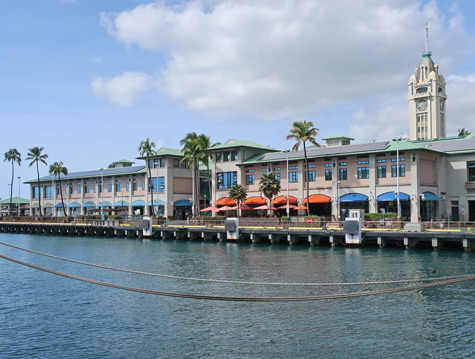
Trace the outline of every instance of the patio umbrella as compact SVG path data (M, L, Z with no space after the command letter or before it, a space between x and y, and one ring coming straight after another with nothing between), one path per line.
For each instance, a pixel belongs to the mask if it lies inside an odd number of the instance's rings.
M259 206L253 209L257 210L276 210L276 208L274 207L270 207L267 205L261 205L263 206Z
M249 206L245 204L244 204L240 206L241 210L246 210L244 211L248 210L252 210L256 208Z
M289 204L289 209L297 209L298 207L292 204ZM283 205L276 208L278 209L286 209L287 207L286 203L285 205ZM305 208L306 210L306 207Z
M307 210L307 207L303 205L300 205L295 208L293 209L302 210Z
M218 208L213 206L208 206L210 207L207 207L203 209L200 210L200 212L206 212L210 211L217 212L218 210Z
M224 206L220 208L216 211L218 212L222 212L226 211L235 210L237 209L237 206L232 206L234 207L228 206Z

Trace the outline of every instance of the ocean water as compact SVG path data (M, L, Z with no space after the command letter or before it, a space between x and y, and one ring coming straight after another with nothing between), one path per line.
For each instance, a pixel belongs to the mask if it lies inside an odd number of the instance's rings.
M226 302L164 297L105 287L61 277L0 259L0 358L318 358L475 358L475 281L397 293L364 297L302 302ZM362 248L295 247L163 240L146 241L132 239L45 236L13 234L0 234L1 242L61 257L126 269L179 276L237 281L302 283L379 281L429 278L475 273L475 254L456 251L445 251ZM163 278L107 270L62 261L0 245L0 254L57 271L101 281L127 286L163 291L209 295L255 297L304 296L391 288L396 285L369 285L313 287L246 285Z

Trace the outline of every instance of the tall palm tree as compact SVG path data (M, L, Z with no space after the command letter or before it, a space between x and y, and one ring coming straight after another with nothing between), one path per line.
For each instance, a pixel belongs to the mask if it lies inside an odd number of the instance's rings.
M61 161L59 162L54 162L49 168L49 173L53 175L58 178L58 182L60 190L62 207L63 209L64 216L67 217L67 215L63 198L63 194L61 180L61 174L66 175L68 174L68 170L67 168L63 166L63 162ZM53 196L54 194L54 188L53 190Z
M237 203L238 208L237 212L239 217L240 206L241 202L247 198L247 192L245 188L240 184L235 184L230 190L228 194L228 198L235 200Z
M279 193L281 188L280 183L275 177L275 174L271 172L264 174L261 179L259 185L259 190L263 195L269 199L269 207L271 207L271 202L274 197Z
M14 148L12 148L4 154L4 161L6 161L11 162L12 168L12 173L10 191L10 195L9 214L13 213L12 212L12 198L13 192L14 172L14 167L15 161L20 167L21 163L21 154Z
M287 140L292 139L296 141L295 145L293 146L292 150L297 151L303 142L304 156L304 162L305 166L304 170L304 174L306 186L307 198L307 214L310 214L309 209L309 184L308 167L306 147L306 142L308 141L319 148L321 146L316 142L315 138L319 132L318 128L315 128L313 122L309 121L305 121L301 122L297 121L292 124L293 127L290 130L290 134L286 138Z
M200 205L199 200L200 196L199 183L199 163L203 160L206 155L203 149L203 142L195 132L191 132L186 135L180 142L183 146L182 152L184 156L180 162L187 161L189 168L192 168L192 196L193 200L192 213L194 217L199 213Z
M155 144L148 137L145 141L141 141L140 146L139 144L138 150L140 154L140 156L144 157L145 156L146 157L148 173L149 188L151 195L151 201L152 217L155 212L154 210L153 191L153 186L152 181L151 170L150 157L154 156L154 152ZM158 182L157 185L158 187Z
M40 162L44 164L45 165L47 165L46 159L48 158L48 154L43 154L44 147L37 147L37 146L29 149L29 151L27 155L26 160L31 160L29 167L30 167L35 164L36 164L37 174L38 192L39 196L39 212L41 216L42 214L41 201L41 196L39 168L39 164Z
M202 162L206 165L207 169L208 184L210 200L211 201L212 190L212 186L210 170L210 153L209 149L211 146L211 137L204 134L200 134L198 137L201 144L202 150Z
M459 137L463 137L467 136L471 134L472 133L468 131L464 128L457 130L459 131L458 134Z

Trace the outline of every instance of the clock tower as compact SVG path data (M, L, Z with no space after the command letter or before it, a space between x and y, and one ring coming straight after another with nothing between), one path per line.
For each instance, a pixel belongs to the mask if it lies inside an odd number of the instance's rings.
M431 57L432 53L429 49L428 40L428 28L426 23L426 36L425 49L422 55L422 58L414 73L410 78L408 83L409 91L410 138L410 140L429 140L446 137L446 101L447 97L445 91L446 82L443 76L438 73L438 65L434 63Z

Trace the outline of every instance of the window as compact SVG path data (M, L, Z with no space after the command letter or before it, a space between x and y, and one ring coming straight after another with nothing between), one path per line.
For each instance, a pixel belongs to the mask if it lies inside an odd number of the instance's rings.
M246 185L254 185L255 183L255 175L246 175Z
M127 192L130 191L130 183L126 183L126 190Z
M399 177L405 177L405 164L400 164L399 167ZM397 169L396 165L392 165L391 167L392 177L397 177Z
M379 159L378 158L377 163L386 163L386 159Z
M275 178L277 182L280 182L281 180L281 174L279 173L274 173Z
M325 169L325 181L331 181L332 179L332 169ZM330 165L331 167L331 164Z
M108 184L108 188L107 186L108 189L108 192L112 192L112 184Z
M77 189L77 193L80 194L81 192L81 186L78 186Z
M262 172L268 172L268 168L262 168Z
M386 166L378 166L377 169L377 177L380 178L386 178Z
M282 169L279 167L274 167L274 171L279 171Z
M405 162L405 158L401 157L403 158L399 158L399 162ZM392 157L391 162L397 162L397 158L393 158Z
M237 183L237 172L233 171L235 172L223 172L217 173L217 179L218 189L228 189L232 187L233 185Z
M164 192L165 188L165 181L163 176L161 177L154 177L151 179L151 183L153 192Z
M223 162L226 162L230 160L230 152L228 151L224 151L223 154Z
M61 186L57 186L56 191L56 195L60 195L61 193Z
M84 188L84 193L90 193L90 186L88 185L87 184Z
M357 161L357 164L360 165L369 164L369 161L368 160L364 160L362 161Z
M231 150L231 161L236 161L237 159L237 151L233 150L232 152Z
M93 192L96 193L96 187L98 186L94 185L93 188Z
M307 174L308 176L308 182L315 182L316 177L315 172L315 170L310 170L312 171L306 171L306 180L307 178Z
M133 182L133 187L132 185L133 191L137 191L138 189L138 187L137 182Z
M298 166L289 166L289 170L297 170L298 168Z
M121 192L122 190L122 185L121 183L117 183L116 186L116 192Z
M70 188L70 194L74 194L74 188L72 185Z
M332 167L332 163L325 163L325 167Z
M298 172L289 172L289 183L297 183L298 181Z
M369 179L369 167L358 167L357 170L358 175L358 179ZM362 162L364 162L363 160Z
M175 168L179 168L180 166L180 160L178 159L174 159L173 162L173 167Z
M222 154L221 152L217 152L216 155L216 162L221 162L222 160Z
M145 190L145 182L142 182L142 190Z
M339 168L339 180L347 180L347 168Z
M253 173L256 171L254 169L250 169L245 171L247 173Z
M154 159L152 164L151 165L152 168L160 168L160 159Z
M40 194L41 192L40 188L42 187L34 187L34 196L32 197L36 198L40 198Z
M102 193L103 191L103 187L101 183L99 186L99 193Z
M467 162L468 182L475 182L475 162Z
M347 162L341 162L340 161L339 166L347 166Z
M314 164L309 164L307 168L316 168L316 165Z

